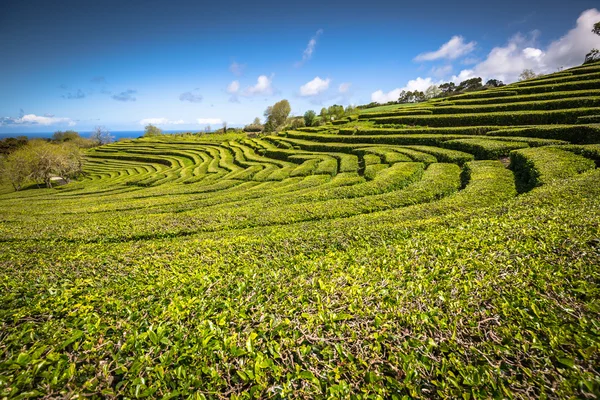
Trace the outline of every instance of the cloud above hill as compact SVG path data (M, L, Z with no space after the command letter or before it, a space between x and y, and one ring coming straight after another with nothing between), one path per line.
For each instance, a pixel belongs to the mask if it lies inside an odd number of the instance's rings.
M533 32L528 37L518 33L508 40L506 45L493 48L485 60L475 65L470 71L472 76L480 76L485 79L494 78L509 82L517 80L520 73L525 69L531 69L538 73L549 73L554 72L560 68L566 68L581 64L584 60L585 56L591 49L600 47L600 37L591 32L594 23L600 21L600 12L596 9L590 9L583 12L576 21L576 25L564 35L551 43L544 49L535 46L537 32Z
M387 92L380 90L372 93L371 100L380 103L384 103L397 100L399 93L403 90L424 90L431 84L437 84L443 81L451 81L457 83L473 77L480 77L485 81L489 79L498 79L508 83L515 82L524 69L530 69L539 74L545 74L554 72L562 68L567 68L582 64L587 53L593 48L600 48L600 36L593 34L592 29L594 23L600 21L600 11L594 8L582 12L576 21L575 26L559 38L553 41L544 48L537 45L540 31L533 31L526 35L518 33L509 38L505 45L492 48L483 61L477 62L470 68L461 70L457 75L444 76L445 71L448 75L453 69L448 65L431 69L432 74L442 79L436 83L431 77L412 79L403 88L397 88ZM476 42L465 43L463 36L454 36L451 40L440 47L437 51L422 53L415 57L415 61L452 60L457 60L473 51ZM462 64L467 64L467 59L463 59ZM469 64L474 60L469 59Z
M397 101L401 92L403 91L424 91L432 85L436 84L431 77L424 78L418 77L417 79L411 80L403 87L394 89L386 93L381 90L372 93L371 97L371 101L379 103L386 103L392 101Z
M312 80L308 82L300 87L300 95L304 97L311 96L315 96L321 94L329 88L330 80L329 78L325 79L321 79L321 78L317 76Z
M476 43L477 42L473 41L467 43L462 36L453 36L450 40L442 45L438 50L430 52L422 53L416 56L414 60L417 61L432 61L442 59L446 59L453 60L470 53L475 49Z

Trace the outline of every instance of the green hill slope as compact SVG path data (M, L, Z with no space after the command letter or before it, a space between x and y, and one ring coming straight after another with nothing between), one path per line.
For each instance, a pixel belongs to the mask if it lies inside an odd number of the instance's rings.
M36 189L0 194L0 398L50 397L277 398L588 398L600 397L600 169L600 125L593 124L600 116L600 63L510 85L414 105L379 106L334 124L254 138L243 135L166 136L114 143L87 152L84 179L55 189Z

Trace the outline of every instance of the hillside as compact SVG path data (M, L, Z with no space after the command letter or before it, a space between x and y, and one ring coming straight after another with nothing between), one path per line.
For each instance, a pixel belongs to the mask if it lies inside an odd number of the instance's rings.
M600 152L600 62L501 87L417 104L373 107L333 124L257 137L236 134L145 138L115 143L87 151L84 179L58 188L2 192L0 199L0 398L93 396L97 397L230 398L492 398L594 398L600 395Z

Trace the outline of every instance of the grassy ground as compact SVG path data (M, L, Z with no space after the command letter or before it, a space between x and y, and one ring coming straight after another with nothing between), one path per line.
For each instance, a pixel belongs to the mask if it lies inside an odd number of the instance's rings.
M54 189L31 189L15 192L5 185L0 188L0 398L374 398L596 398L600 396L600 178L597 128L586 125L540 125L511 129L481 114L481 125L446 130L397 126L387 129L367 119L344 126L252 138L240 134L163 137L120 142L88 151L83 179ZM547 80L536 83L459 96L457 101L499 100L498 105L536 90L546 94ZM575 69L573 82L556 77L566 93L595 84ZM359 134L352 124L373 131ZM414 114L423 122L432 116Z

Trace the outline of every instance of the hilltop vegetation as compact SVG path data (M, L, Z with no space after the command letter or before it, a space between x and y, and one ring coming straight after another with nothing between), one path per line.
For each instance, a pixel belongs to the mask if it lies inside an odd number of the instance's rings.
M319 126L299 127L251 137L240 132L208 135L158 135L96 147L85 152L84 176L59 188L25 190L0 194L0 396L6 398L83 396L101 398L595 398L600 396L600 268L600 125L600 63L593 63L547 76L415 104L395 104L360 110ZM271 108L271 131L284 120Z

